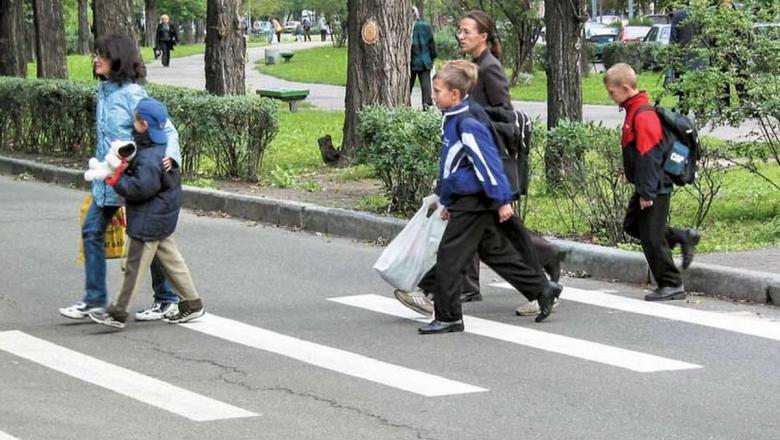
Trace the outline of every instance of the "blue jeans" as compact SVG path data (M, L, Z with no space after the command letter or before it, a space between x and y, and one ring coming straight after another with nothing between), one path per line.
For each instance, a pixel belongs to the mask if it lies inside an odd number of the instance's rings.
M104 235L108 223L119 208L115 206L108 206L100 207L93 201L84 220L82 227L82 236L85 259L85 294L83 302L91 306L105 306L108 302L106 275L106 265ZM152 281L155 300L178 303L179 297L166 278L162 269L155 257L151 267Z

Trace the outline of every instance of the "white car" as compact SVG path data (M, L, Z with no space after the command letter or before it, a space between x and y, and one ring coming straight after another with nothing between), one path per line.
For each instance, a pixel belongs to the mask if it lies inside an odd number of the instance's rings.
M666 45L670 43L671 25L667 24L657 24L652 26L650 30L645 37L643 41L650 43L654 43Z
M284 29L286 33L294 33L300 23L299 21L287 21L284 25Z

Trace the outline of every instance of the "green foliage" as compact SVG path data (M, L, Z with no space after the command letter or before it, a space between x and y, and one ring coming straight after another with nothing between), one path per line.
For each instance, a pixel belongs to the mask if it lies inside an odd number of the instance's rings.
M276 165L275 169L271 171L271 182L274 187L279 188L290 188L296 185L297 180L295 175L289 168Z
M390 109L383 106L369 106L359 112L359 132L366 145L358 151L358 158L373 167L390 202L389 209L401 213L409 213L418 209L421 199L432 192L438 169L438 152L441 144L440 131L440 115L431 111L419 111L404 107Z
M606 128L599 124L564 121L548 133L547 145L555 145L566 154L561 164L562 169L560 185L554 191L564 197L558 198L558 205L562 211L581 218L589 226L589 231L597 241L613 245L626 241L627 237L622 227L625 210L634 188L623 183L622 153L619 147L620 135L618 130Z
M438 60L452 60L462 58L463 54L456 36L456 30L450 27L445 27L434 33L434 39L436 46Z
M257 180L259 168L265 151L279 129L277 104L273 101L249 95L224 97L211 96L202 91L166 86L150 85L147 89L150 95L166 104L172 119L179 132L184 171L192 175L197 171L203 158L214 164L214 176ZM0 78L0 147L12 151L41 154L64 154L86 158L93 154L95 142L95 115L96 83L58 80L27 80L15 78Z
M632 66L637 73L641 73L644 68L653 64L651 46L643 43L629 43L614 42L605 45L603 49L603 59L604 67L608 69L612 66L618 63L626 63Z

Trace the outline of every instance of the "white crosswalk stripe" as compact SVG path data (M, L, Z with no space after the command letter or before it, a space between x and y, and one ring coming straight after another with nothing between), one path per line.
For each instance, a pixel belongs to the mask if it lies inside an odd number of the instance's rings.
M4 432L0 431L0 440L19 440L19 439L8 434Z
M780 341L780 323L767 321L756 317L742 316L699 310L661 303L644 301L594 290L586 290L570 287L565 287L561 298L565 300L639 314L694 324L754 336ZM497 287L515 290L508 283L491 284Z
M209 398L153 378L77 352L18 331L0 331L0 349L57 371L187 418L196 421L207 421L258 416L258 414Z
M469 333L570 356L643 373L703 368L698 365L579 339L530 329L469 316L464 316L465 331ZM377 295L371 294L333 298L328 300L389 315L420 321L420 315L408 309L393 299Z
M429 397L481 392L487 391L486 389L373 359L362 355L314 343L218 316L211 314L181 327L250 347L274 353L337 372Z

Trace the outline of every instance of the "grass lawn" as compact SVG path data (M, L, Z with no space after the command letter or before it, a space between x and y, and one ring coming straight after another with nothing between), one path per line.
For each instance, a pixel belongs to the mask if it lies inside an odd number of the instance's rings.
M292 81L312 83L338 85L345 86L347 76L347 53L346 48L335 48L331 46L321 47L296 51L294 57L287 63L282 63L275 65L267 65L261 60L255 66L259 72Z
M256 64L257 71L287 80L299 82L338 85L344 86L346 82L347 53L346 48L321 47L297 51L290 63L283 63L275 65L266 65L262 60ZM542 102L546 100L547 92L546 73L537 70L528 84L512 87L510 91L513 99L524 101L535 101ZM614 105L604 89L603 74L589 74L583 82L583 99L585 104L591 104ZM644 72L639 75L639 86L650 93L651 97L658 96L663 89L663 77L661 73L655 72ZM674 99L667 98L663 100L664 105L674 105Z

